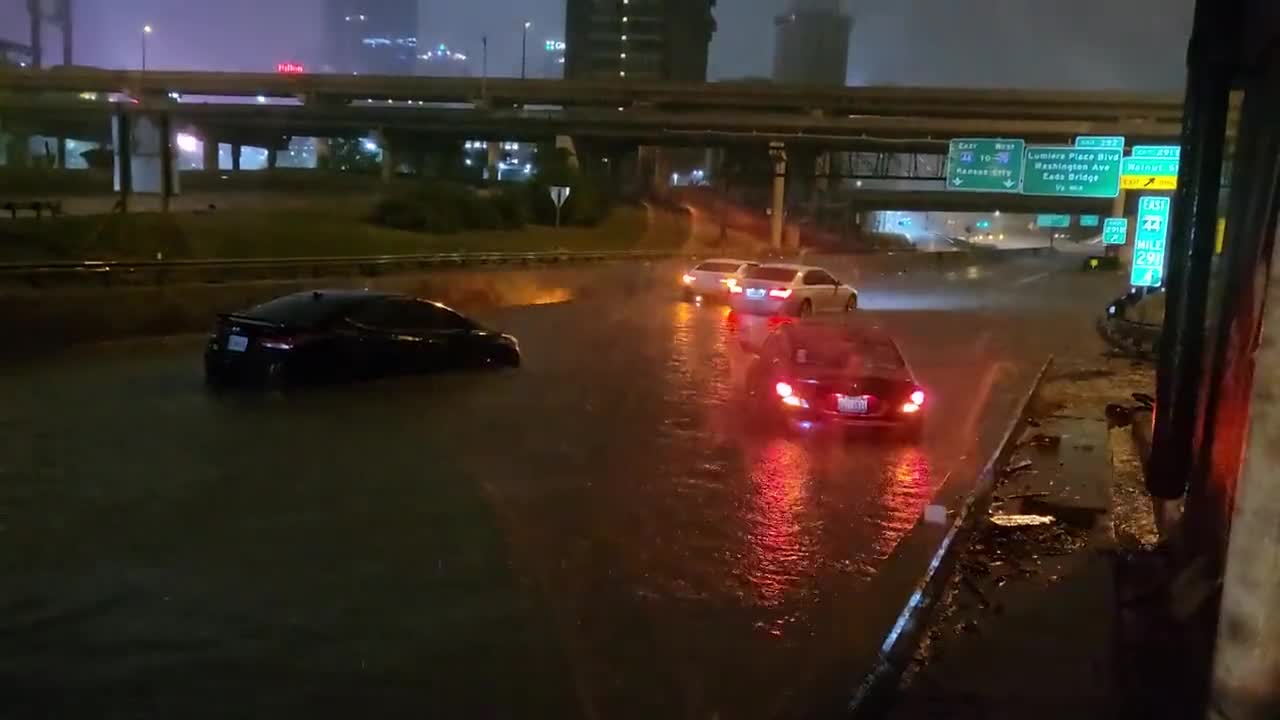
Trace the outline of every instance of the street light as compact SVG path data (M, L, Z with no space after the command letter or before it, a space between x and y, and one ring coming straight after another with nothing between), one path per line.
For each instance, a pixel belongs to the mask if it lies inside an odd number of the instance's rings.
M141 66L142 71L146 72L147 66L147 38L153 31L151 24L147 24L142 27L141 45L142 49Z
M521 80L526 79L527 53L527 38L529 29L532 27L533 23L530 21L525 21L523 25L522 44L522 53L521 76Z

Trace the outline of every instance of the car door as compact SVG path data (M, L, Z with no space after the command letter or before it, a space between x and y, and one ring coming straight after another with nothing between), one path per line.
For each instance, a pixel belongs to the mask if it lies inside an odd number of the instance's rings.
M825 311L831 309L832 303L831 297L834 289L830 283L830 276L822 270L809 270L804 273L802 280L803 289L805 297L809 299L815 312Z
M361 308L349 320L359 332L358 362L368 374L385 374L415 372L433 369L442 364L444 340L436 335L430 315L418 301L405 298L388 298Z

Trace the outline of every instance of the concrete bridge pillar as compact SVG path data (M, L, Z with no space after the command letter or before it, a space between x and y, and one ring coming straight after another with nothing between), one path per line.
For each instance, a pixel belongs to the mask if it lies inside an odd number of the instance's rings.
M389 184L392 180L395 174L396 162L393 145L388 134L380 131L376 135L377 141L381 150L381 181L385 184Z
M499 164L501 161L501 146L500 142L491 140L487 142L487 156L486 177L489 182L496 182L500 179L499 172Z
M769 148L774 170L772 190L770 238L770 247L776 250L782 249L785 220L785 206L787 163L787 152L785 144L781 142L771 142Z
M216 138L206 134L206 136L203 141L202 152L202 166L204 171L217 171L220 169L219 152L219 144Z
M234 171L241 171L241 158L243 146L237 142L231 144L231 169Z
M314 154L317 169L330 169L332 162L332 146L330 138L317 137L313 139L314 145Z

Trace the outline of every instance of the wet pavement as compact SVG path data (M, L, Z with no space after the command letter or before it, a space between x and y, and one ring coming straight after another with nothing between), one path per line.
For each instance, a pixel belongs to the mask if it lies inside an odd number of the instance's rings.
M622 717L755 718L799 715L871 658L928 560L928 546L903 542L928 503L964 494L1046 356L1092 341L1091 319L1116 293L1116 277L1069 273L1066 261L1030 259L948 272L857 277L865 309L893 332L930 396L928 429L919 445L779 434L746 421L738 393L746 359L738 338L767 330L766 320L732 318L724 308L678 304L673 293L492 311L480 319L520 336L526 366L514 372L412 378L267 395L207 393L201 382L197 336L113 344L5 369L0 385L0 717Z

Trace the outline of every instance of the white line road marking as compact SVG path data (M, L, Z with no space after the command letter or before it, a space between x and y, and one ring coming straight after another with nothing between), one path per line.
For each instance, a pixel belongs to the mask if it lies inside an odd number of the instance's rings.
M1032 283L1046 278L1050 276L1051 272L1043 272L1041 273L1025 277L1018 280L1013 283L1014 286L1020 286Z

